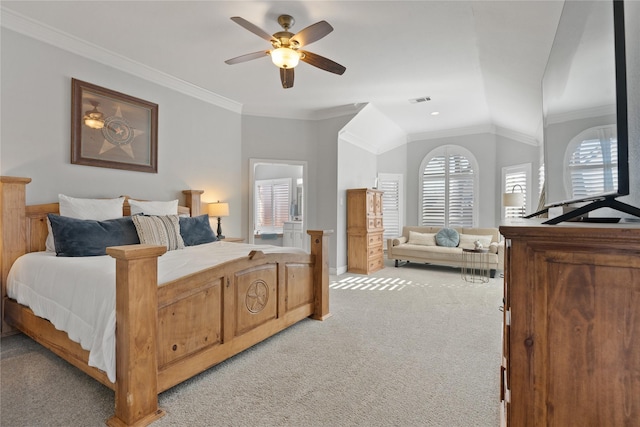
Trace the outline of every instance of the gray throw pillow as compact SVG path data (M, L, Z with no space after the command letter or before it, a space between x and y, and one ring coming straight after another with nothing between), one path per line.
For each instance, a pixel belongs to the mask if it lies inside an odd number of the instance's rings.
M214 242L218 240L210 225L208 214L206 214L195 217L179 217L180 233L183 239L185 246L191 246Z
M438 246L449 247L457 247L459 243L459 234L457 230L450 228L444 228L439 230L435 237Z
M77 257L106 255L106 248L112 246L130 245L140 243L137 232L131 217L123 217L101 221L77 219L53 214L48 214L53 236L57 256L66 257Z

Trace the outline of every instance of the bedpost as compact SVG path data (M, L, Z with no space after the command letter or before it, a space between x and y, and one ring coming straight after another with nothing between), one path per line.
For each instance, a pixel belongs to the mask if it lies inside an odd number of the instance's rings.
M26 185L32 180L28 178L1 176L0 181L0 282L1 291L0 312L1 331L3 335L13 330L4 320L4 300L6 296L6 283L9 271L15 260L20 256L26 253L26 219L25 215L26 193Z
M158 257L166 252L167 248L163 246L147 245L108 247L106 252L116 260L116 373L115 396L115 414L106 423L111 426L145 426L165 415L164 411L158 408L157 354L157 320L158 308L157 265Z
M204 192L204 190L184 190L183 193L186 196L185 205L190 208L190 216L194 217L200 215L201 209L201 196Z
M328 255L329 243L329 236L334 232L331 230L306 230L311 237L311 253L315 259L313 277L314 285L314 312L311 318L318 320L324 320L331 316L329 309L329 259Z

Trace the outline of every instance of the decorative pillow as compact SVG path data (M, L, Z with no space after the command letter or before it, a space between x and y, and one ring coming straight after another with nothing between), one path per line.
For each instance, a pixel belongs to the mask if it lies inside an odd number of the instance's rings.
M91 199L70 197L62 194L58 194L59 206L59 212L60 216L68 217L77 219L101 221L111 219L123 217L123 210L124 197L112 199ZM48 235L45 244L47 251L56 251L55 245L50 223L48 220Z
M180 234L179 218L177 215L155 216L150 216L136 215L131 217L136 229L141 244L165 245L168 250L184 249L184 242Z
M497 242L491 242L489 246L489 253L497 254L498 252L499 243Z
M218 240L211 227L208 215L204 214L196 217L179 217L180 234L183 239L185 246L193 246L213 242Z
M449 247L457 247L459 242L459 234L457 230L450 228L443 228L436 233L435 238L436 242L438 246Z
M466 249L475 249L475 241L479 240L482 245L484 249L489 249L492 239L492 235L477 235L459 234L459 247Z
M124 217L102 221L77 219L48 213L48 218L50 222L57 256L70 257L78 257L106 255L106 247L135 244L140 243L136 229L130 217Z
M408 243L411 244L429 246L436 246L436 241L434 233L422 233L411 231L409 233L409 238Z
M142 201L129 199L129 204L131 208L131 215L141 214L148 215L178 215L178 200L166 201Z

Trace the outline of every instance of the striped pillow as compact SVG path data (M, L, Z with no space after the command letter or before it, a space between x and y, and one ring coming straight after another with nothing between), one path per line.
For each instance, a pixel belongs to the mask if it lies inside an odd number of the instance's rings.
M141 244L165 245L168 250L184 249L184 242L180 234L179 218L178 215L152 216L135 215L131 217L133 221Z

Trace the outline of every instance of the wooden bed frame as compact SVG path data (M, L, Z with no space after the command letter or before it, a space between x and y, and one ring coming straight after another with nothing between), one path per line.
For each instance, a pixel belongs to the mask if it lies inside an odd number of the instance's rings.
M323 320L330 316L329 307L328 239L331 231L308 231L311 237L311 254L266 254L253 250L247 257L224 263L159 286L157 282L157 260L166 250L165 246L135 245L107 248L108 254L116 259L116 383L111 383L104 372L88 365L88 353L49 322L37 316L28 308L7 297L6 290L7 275L14 261L25 253L44 250L47 233L46 213L58 213L58 203L26 206L25 195L30 178L0 177L0 262L2 302L2 336L21 331L100 382L115 391L115 414L106 421L109 426L146 426L165 414L158 406L158 394L246 349L307 317ZM186 207L180 210L196 216L200 213L200 190L186 190ZM252 297L257 291L263 296L258 303ZM125 202L124 215L128 214L128 203Z

